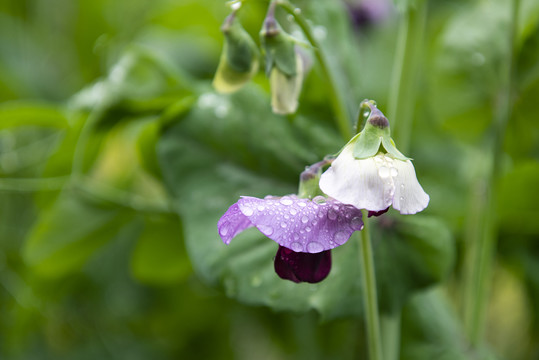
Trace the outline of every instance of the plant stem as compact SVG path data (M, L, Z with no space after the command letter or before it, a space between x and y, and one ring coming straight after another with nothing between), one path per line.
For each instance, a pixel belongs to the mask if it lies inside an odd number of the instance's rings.
M364 306L366 322L369 357L370 360L382 360L382 351L380 331L380 323L378 309L376 284L374 266L374 261L371 241L368 223L368 211L362 209L364 222L364 227L361 232L360 263L362 268L364 291Z
M400 150L405 153L408 151L411 138L413 112L416 99L418 78L419 60L421 56L423 40L425 31L427 15L427 2L423 1L418 3L416 8L408 7L404 12L400 20L394 65L393 66L388 103L388 118L393 128L393 137Z
M314 49L314 53L323 73L328 83L328 91L331 104L335 113L337 126L344 140L348 141L352 136L351 126L352 124L350 115L343 97L336 83L335 78L320 44L314 35L309 25L299 9L294 6L287 0L277 0L276 3L292 16Z
M514 62L520 0L513 0L511 14L512 14L508 41L508 53L501 81L501 91L491 134L492 138L487 152L492 154L490 171L487 178L483 182L484 186L479 188L483 194L480 209L479 231L474 256L470 268L469 278L471 282L467 289L468 293L466 297L465 318L469 339L472 345L477 346L482 342L485 325L485 318L492 273L492 264L494 259L497 234L495 214L496 196L494 189L495 184L500 174L500 169L503 141L507 124L511 115L512 107L514 71Z

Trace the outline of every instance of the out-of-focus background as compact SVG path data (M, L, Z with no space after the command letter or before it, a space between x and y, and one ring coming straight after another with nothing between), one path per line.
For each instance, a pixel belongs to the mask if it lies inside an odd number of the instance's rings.
M9 360L52 359L364 359L366 348L356 243L335 248L333 273L321 284L297 284L278 279L271 266L278 245L250 230L225 247L217 235L216 221L239 196L283 195L296 192L300 171L343 147L328 97L327 80L308 46L311 62L296 115L280 116L271 113L268 80L261 70L247 86L233 95L218 95L211 86L224 40L219 28L230 10L222 0L2 0L0 12L0 358ZM432 199L424 214L409 218L392 211L372 223L380 308L384 318L398 318L400 359L539 359L539 25L539 6L536 0L519 0L515 37L511 44L512 1L383 1L296 1L325 53L351 115L364 98L374 99L390 120L397 146L413 159L420 182ZM484 341L474 341L468 330L467 304L473 303L475 264L483 258L477 252L484 229L495 240L485 253L494 253L486 294ZM237 16L256 42L269 2L246 0ZM276 13L284 29L301 39L301 31L283 10Z

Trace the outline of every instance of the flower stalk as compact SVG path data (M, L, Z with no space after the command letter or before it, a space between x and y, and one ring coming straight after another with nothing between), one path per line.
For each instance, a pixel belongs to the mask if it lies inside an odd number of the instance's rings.
M475 233L470 233L471 237L470 241L474 247L470 258L472 260L468 268L465 304L465 323L469 339L473 346L479 346L483 340L487 304L492 275L492 265L495 252L497 234L495 214L496 194L494 190L494 186L500 174L503 141L508 121L511 116L513 96L514 67L517 30L520 0L513 0L511 8L511 18L508 42L508 50L501 82L500 99L494 120L488 152L492 153L490 171L486 179L482 179L478 191L480 192L478 209L479 213L479 227Z
M365 294L364 299L364 305L366 321L369 358L371 360L382 360L382 351L380 331L380 322L378 309L376 283L374 267L374 260L368 222L368 211L363 210L364 227L361 232L360 263L362 267L363 281L364 290Z
M351 129L350 115L343 97L337 85L328 61L325 55L321 49L321 45L315 37L311 28L299 9L294 6L287 0L276 0L275 2L283 9L293 17L295 21L301 29L307 39L314 49L314 53L317 60L320 65L322 72L328 83L328 90L330 101L334 111L336 118L335 118L337 126L344 140L347 141L353 136Z

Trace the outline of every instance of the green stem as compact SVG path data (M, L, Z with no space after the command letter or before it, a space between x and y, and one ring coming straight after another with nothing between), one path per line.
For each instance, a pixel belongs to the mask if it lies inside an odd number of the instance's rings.
M490 171L486 180L480 181L485 185L478 188L483 194L480 209L479 233L476 244L475 252L470 268L469 278L471 282L467 289L468 293L466 297L465 312L466 327L471 344L477 346L482 342L485 325L486 310L492 274L492 264L494 259L497 234L495 214L496 194L494 187L499 176L502 153L502 147L507 123L511 115L512 107L514 72L515 43L516 41L520 0L512 0L512 15L508 41L508 54L502 76L500 100L499 100L491 134L492 138L487 152L492 154Z
M399 360L400 346L401 320L401 313L402 312L398 311L394 314L383 315L381 318L381 328L383 343L383 358L386 360Z
M400 20L395 58L393 67L388 104L388 116L393 128L393 137L402 152L406 153L408 151L411 138L412 123L414 107L416 99L418 78L419 61L421 56L423 40L425 31L427 15L427 1L423 1L418 3L416 8L408 7L403 14Z
M373 254L369 228L368 214L367 210L363 210L364 227L361 232L360 263L362 268L364 291L364 306L366 321L368 348L370 360L382 360L382 351L380 331L380 323L378 309L376 284L375 275Z
M335 113L337 126L344 140L347 141L352 137L351 124L352 124L350 115L342 96L341 92L336 84L335 77L332 73L329 63L324 53L320 44L314 35L309 25L299 9L286 0L277 0L276 3L293 17L307 39L314 49L314 53L323 73L328 83L328 91L331 104Z
M52 191L60 190L65 184L69 180L69 176L57 176L59 177L39 178L0 178L0 191L21 192Z

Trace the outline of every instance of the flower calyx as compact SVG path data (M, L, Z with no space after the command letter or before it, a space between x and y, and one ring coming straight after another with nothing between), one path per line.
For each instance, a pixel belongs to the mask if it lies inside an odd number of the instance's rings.
M365 112L361 111L366 107L365 111L370 111L364 127L362 131L351 139L349 144L354 143L353 154L356 159L365 159L373 156L380 152L390 154L393 158L404 161L409 159L397 149L393 140L390 135L390 127L388 119L384 115L376 106L374 102L366 100L362 102L360 110L360 116Z

